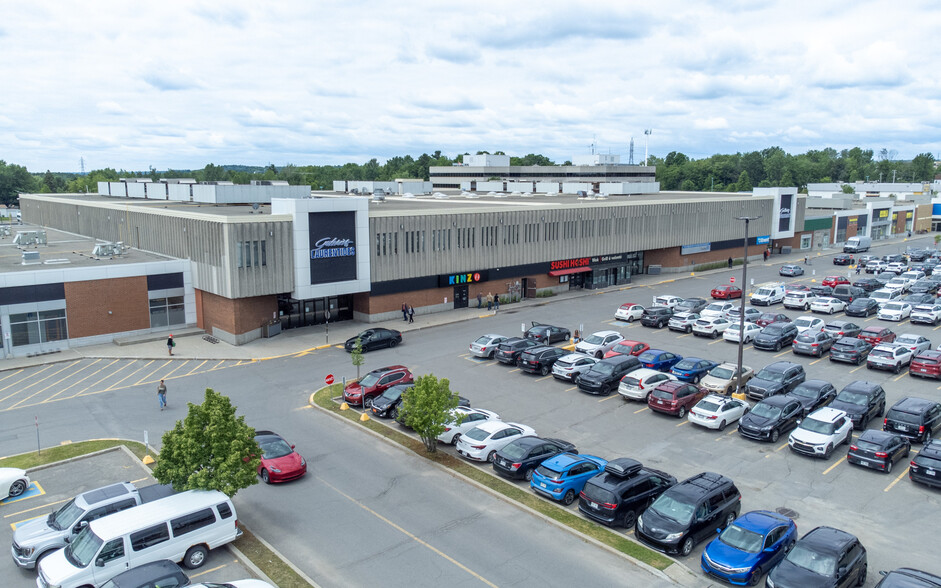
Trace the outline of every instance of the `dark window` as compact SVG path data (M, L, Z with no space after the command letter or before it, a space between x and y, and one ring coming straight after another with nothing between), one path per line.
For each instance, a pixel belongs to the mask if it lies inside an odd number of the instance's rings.
M166 523L162 523L141 531L130 534L132 550L139 551L160 543L169 539L169 532Z
M174 537L180 536L206 526L213 524L216 520L212 509L208 508L203 510L171 520L171 526Z
M216 506L222 519L226 519L232 516L232 512L231 509L227 503L222 503Z
M118 538L107 543L101 551L97 559L105 563L118 558L124 557L125 553L123 538Z

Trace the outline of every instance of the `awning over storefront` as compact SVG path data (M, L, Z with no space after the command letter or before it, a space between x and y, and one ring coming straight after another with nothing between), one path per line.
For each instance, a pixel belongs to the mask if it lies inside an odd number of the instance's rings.
M560 270L549 271L548 275L553 277L558 276L576 273L587 272L592 271L593 267L577 267L575 268L571 268Z

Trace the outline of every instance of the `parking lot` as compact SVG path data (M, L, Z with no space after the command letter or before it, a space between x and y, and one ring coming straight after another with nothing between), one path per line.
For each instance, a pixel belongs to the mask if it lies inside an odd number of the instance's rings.
M878 582L878 570L909 566L936 572L933 525L921 523L937 516L941 493L912 483L907 476L907 459L900 462L890 476L846 463L844 447L837 450L829 460L813 459L790 452L785 434L774 445L740 438L734 426L722 432L703 429L677 418L651 412L644 403L626 402L616 393L603 398L582 393L574 386L549 376L530 375L514 367L469 355L467 345L480 334L493 333L515 336L534 321L590 332L613 329L632 339L688 357L735 362L738 345L720 339L708 339L614 320L614 312L621 303L633 302L648 306L655 295L709 298L709 289L741 274L741 267L732 272L670 279L649 286L633 287L516 312L510 307L491 318L449 328L448 343L439 342L438 349L408 344L387 359L408 365L416 375L430 372L450 379L452 389L471 399L474 406L495 411L504 419L529 425L540 435L565 439L576 444L580 452L607 458L632 457L681 479L707 469L733 478L743 495L742 512L757 509L779 510L795 518L801 534L819 525L835 526L857 535L869 552L869 587ZM898 374L831 362L826 358L795 356L788 346L778 353L760 351L746 345L743 362L757 371L766 365L784 359L804 365L808 379L826 379L839 390L856 379L877 382L887 391L887 407L906 395L938 399L940 382L911 377L906 370ZM769 280L818 284L825 275L847 274L847 268L830 265L830 255L815 258L803 277L778 278L776 259L750 264L749 273L756 285ZM933 347L941 342L941 327L879 321L875 318L851 318L840 313L820 316L826 321L846 318L864 327L880 323L898 334L914 333L933 339ZM685 563L695 570L705 543L701 543ZM779 303L770 308L794 318L805 313L783 309ZM873 419L867 428L881 428L881 419ZM384 365L379 357L369 357L373 365ZM568 507L577 513L577 503Z

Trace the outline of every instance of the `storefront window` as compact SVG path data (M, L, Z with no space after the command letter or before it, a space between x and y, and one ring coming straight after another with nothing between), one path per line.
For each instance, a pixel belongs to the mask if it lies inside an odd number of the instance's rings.
M173 325L180 325L185 324L185 307L182 295L174 297L149 299L151 328L167 327Z
M62 340L66 340L68 336L65 309L44 311L10 315L12 346L30 345Z

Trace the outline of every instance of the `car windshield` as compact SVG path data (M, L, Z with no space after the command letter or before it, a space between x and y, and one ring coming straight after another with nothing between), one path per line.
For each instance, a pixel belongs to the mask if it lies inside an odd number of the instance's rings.
M757 374L757 379L761 379L779 383L784 381L784 375L782 372L778 372L764 369Z
M588 337L584 339L584 342L589 344L596 345L601 345L604 341L604 337L594 334L593 334Z
M769 296L774 292L770 289L764 288L760 288L757 292L756 295L763 296Z
M686 370L693 369L697 368L700 360L690 359L685 359L678 362L675 366L675 368L681 370Z
M549 468L544 465L541 465L536 468L536 472L549 479L553 480L557 480L562 479L563 473Z
M92 528L87 526L64 548L64 554L67 560L74 566L80 568L84 568L88 566L97 553L103 542L91 529Z
M691 521L694 509L694 505L676 500L671 496L667 494L662 494L649 508L657 513L682 525L686 525Z
M797 326L800 327L808 327L813 323L812 319L798 319L793 323Z
M903 309L902 308L902 304L896 303L887 303L884 307L885 310L891 310L895 311Z
M771 325L764 328L764 334L769 335L778 335L782 333L783 329L782 327Z
M485 345L490 344L493 338L492 338L488 336L482 336L477 339L473 342L481 345Z
M80 507L75 504L75 499L73 498L57 510L50 514L48 520L49 525L54 528L59 530L63 530L68 528L75 523L78 519L85 511Z
M831 435L834 431L834 423L822 421L812 418L805 418L799 427L808 431L825 435Z
M626 376L620 381L626 386L635 388L639 387L640 381L638 378Z
M708 305L707 310L716 311L721 311L725 308L724 304L720 303L715 303Z
M673 392L657 388L651 393L654 397L666 400L673 400Z
M258 439L259 446L262 452L262 457L266 459L275 459L289 455L293 451L289 444L281 438L266 437Z
M717 378L725 380L733 378L733 370L725 367L717 366L710 371L709 375Z
M876 291L876 292L871 293L870 297L876 299L890 299L890 295L889 293L881 292Z
M831 577L835 574L836 560L834 556L816 552L798 543L786 557L786 560L813 573L827 577Z
M856 344L852 342L838 342L833 345L833 350L838 351L852 351L856 349Z
M734 524L727 527L719 536L720 541L732 547L748 553L758 553L761 549L763 545L763 535L743 528Z
M921 415L902 411L895 409L890 409L886 415L886 419L914 425L921 425Z
M844 390L837 395L836 400L855 405L866 406L868 402L867 395Z
M465 434L464 437L471 439L475 441L482 441L490 436L489 432L479 427L475 427Z
M379 375L371 373L369 373L359 381L359 385L364 388L373 386L377 383L379 379Z
M600 362L591 367L591 371L597 374L606 375L611 374L614 368L612 364Z
M800 385L794 389L791 394L802 398L813 399L817 399L817 392L811 388L803 385Z
M893 351L884 349L880 349L876 348L871 351L870 357L877 357L890 358L894 357Z
M702 400L696 405L695 409L710 412L718 412L720 405L712 401Z
M855 444L858 449L869 452L877 452L882 451L883 448L881 444L875 443L861 439L858 439Z
M513 442L503 448L500 453L504 456L514 461L525 457L527 450L519 443Z
M759 402L751 411L752 415L764 418L775 419L781 415L781 409L779 408L765 403Z
M626 354L630 354L633 350L633 344L617 344L613 349L619 353Z
M902 344L913 345L917 345L919 342L916 336L910 336L904 335L896 338L896 343Z
M380 397L392 401L397 400L402 394L406 388L401 386L395 386L386 390Z

